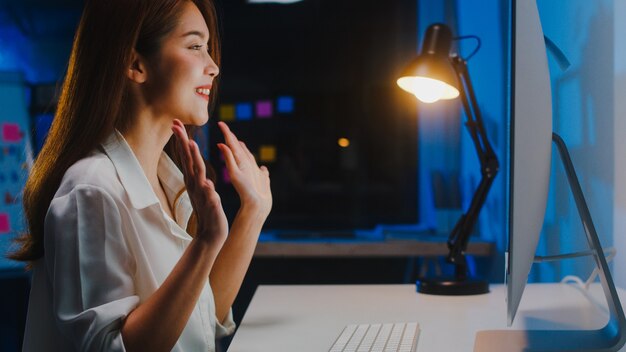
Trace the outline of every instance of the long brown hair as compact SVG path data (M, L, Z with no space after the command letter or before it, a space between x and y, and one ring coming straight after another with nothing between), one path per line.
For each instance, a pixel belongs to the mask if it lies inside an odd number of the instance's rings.
M33 165L24 189L23 202L28 231L17 240L21 247L9 256L11 259L31 262L44 256L44 221L47 211L67 169L94 149L115 129L124 130L133 121L126 111L131 104L128 80L125 73L129 66L133 49L146 58L152 57L158 53L162 41L176 26L184 2L191 1L198 7L206 22L212 38L209 44L209 52L216 64L220 66L220 48L215 7L210 0L87 0L74 40L67 70L53 122L46 141ZM170 142L165 149L178 164ZM215 102L216 81L209 100Z

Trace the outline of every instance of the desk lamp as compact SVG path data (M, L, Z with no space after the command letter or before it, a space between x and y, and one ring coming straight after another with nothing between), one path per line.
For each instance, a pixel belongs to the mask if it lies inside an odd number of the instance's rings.
M489 292L488 282L469 278L465 253L472 230L499 168L498 160L487 138L484 126L467 69L467 59L474 55L480 46L479 38L472 36L453 38L451 29L447 25L438 23L430 25L427 29L421 52L407 67L397 82L401 88L413 94L422 102L431 103L444 99L453 99L460 96L467 118L466 126L477 152L482 176L480 183L475 191L468 210L459 219L449 236L447 243L449 250L447 261L455 266L455 277L447 278L443 277L417 280L417 292L439 295L465 295L480 294ZM467 38L477 39L479 44L475 51L466 59L450 52L452 41Z

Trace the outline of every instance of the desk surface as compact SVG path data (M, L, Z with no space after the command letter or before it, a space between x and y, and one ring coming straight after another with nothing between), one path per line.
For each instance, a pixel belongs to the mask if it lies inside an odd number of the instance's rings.
M476 331L506 329L506 287L502 285L492 285L490 294L459 297L434 296L416 293L414 285L343 285L313 286L303 285L299 286L259 286L228 351L233 352L269 351L276 352L287 351L314 352L327 351L340 333L346 324L363 323L416 321L420 324L421 332L418 343L417 352L444 351L473 351ZM532 284L527 286L512 329L599 329L607 323L608 316L604 297L600 285L593 285L589 292L584 292L576 286L563 284ZM618 289L621 302L626 302L626 291Z

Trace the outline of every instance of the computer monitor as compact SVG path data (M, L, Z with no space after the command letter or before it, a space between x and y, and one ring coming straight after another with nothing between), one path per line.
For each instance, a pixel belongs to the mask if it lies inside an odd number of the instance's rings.
M510 33L510 102L509 179L509 243L506 274L507 290L507 321L511 326L521 299L534 258L544 220L549 183L551 162L552 108L550 77L543 32L535 0L511 0Z
M552 112L550 79L545 41L535 0L510 0L510 56L511 64L509 72L510 94L509 183L509 243L506 272L507 294L507 316L509 326L513 323L535 256L536 249L544 220L550 175L552 146L554 142L565 170L571 190L584 226L588 241L598 269L601 282L609 308L609 321L604 328L597 330L543 330L505 331L490 335L491 343L487 344L496 350L505 345L509 351L525 350L616 351L626 343L626 320L611 275L573 166L563 140L557 135L552 133Z

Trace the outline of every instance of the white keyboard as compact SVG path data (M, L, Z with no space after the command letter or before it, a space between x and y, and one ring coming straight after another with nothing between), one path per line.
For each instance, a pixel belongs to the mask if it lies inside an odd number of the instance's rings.
M364 324L355 324L347 325L342 332L329 351L330 352L415 352L419 335L419 324L415 322L407 323Z

